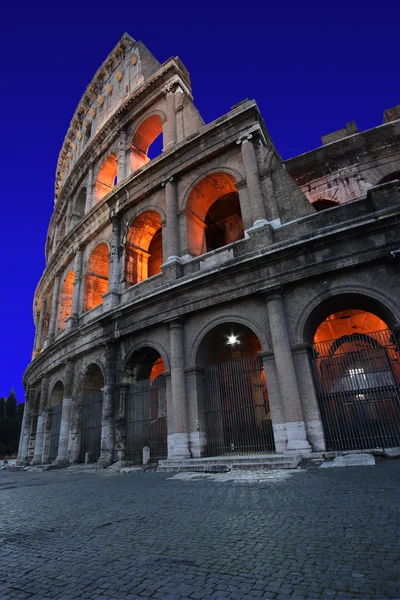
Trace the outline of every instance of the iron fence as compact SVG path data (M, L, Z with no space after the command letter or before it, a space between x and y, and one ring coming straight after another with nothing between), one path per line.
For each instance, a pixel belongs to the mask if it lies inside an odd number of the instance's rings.
M58 452L60 432L62 412L62 403L50 408L50 416L49 414L51 420L49 441L48 458L51 461L55 460L57 456Z
M205 427L207 442L205 456L215 456L232 453L275 452L275 447L264 372L261 357L256 356L208 366L204 370L203 386Z
M314 344L314 354L313 367L317 388L319 405L324 428L327 450L351 450L389 447L400 445L400 369L399 350L390 329L366 334L347 335L337 339Z
M100 455L101 445L102 414L103 400L103 392L98 392L91 394L84 394L81 398L81 433L80 454L79 458L81 462L85 462L85 454L89 453L90 462L97 461Z
M156 462L167 457L167 417L165 376L161 375L154 380L146 379L129 385L127 400L127 430L126 459L141 466L143 458L143 448L146 446L150 448L150 462Z

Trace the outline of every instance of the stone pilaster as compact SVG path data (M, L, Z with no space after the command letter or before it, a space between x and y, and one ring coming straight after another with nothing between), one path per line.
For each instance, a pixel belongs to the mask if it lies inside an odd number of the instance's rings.
M90 165L89 168L88 173L87 186L87 190L85 208L85 214L89 212L91 209L93 205L94 186L93 183L93 165Z
M44 448L45 434L45 410L47 406L48 401L49 385L49 380L47 375L43 375L41 382L40 402L39 409L39 413L37 425L35 445L34 454L32 464L40 464L42 461L42 457Z
M121 461L125 460L126 456L127 430L126 412L127 410L127 400L129 388L128 383L120 383L118 387L116 395L118 399L118 405L116 409L115 438L116 460Z
M117 183L120 184L127 176L127 147L126 149L127 141L126 129L121 129L120 133L119 142L118 160Z
M190 453L193 458L201 457L207 441L205 430L204 408L203 389L203 383L204 369L195 367L185 369L188 412L188 420L189 442Z
M32 418L32 408L33 398L35 391L28 390L25 396L25 401L23 418L22 422L18 453L17 460L17 465L25 465L27 462L27 458L28 452Z
M73 293L71 314L67 322L67 326L68 330L75 329L78 323L80 310L80 300L82 279L83 261L83 249L78 249L75 254L74 273L74 280L73 284L74 286Z
M283 412L288 443L285 452L298 451L304 453L310 452L311 448L307 440L306 431L295 369L289 338L282 290L277 290L269 293L266 297L272 344Z
M69 441L71 426L72 394L74 378L74 363L68 360L65 370L65 379L64 396L62 406L62 412L60 430L58 454L55 461L59 466L63 466L69 464L68 457L68 453Z
M166 217L166 235L167 239L166 248L166 261L176 260L180 257L179 238L178 209L177 184L176 180L172 177L164 183L165 189Z
M266 384L268 395L268 399L271 415L272 425L276 452L280 453L286 450L287 442L287 438L285 422L277 373L274 354L273 351L265 351L260 353L262 358L266 379Z
M36 338L35 339L35 345L34 352L36 356L42 349L43 347L43 336L44 322L46 314L47 308L47 300L42 300L42 307L40 312L39 321Z
M170 89L166 93L166 107L167 117L164 128L164 150L168 150L176 144L177 138L177 127L175 107L175 95L174 91Z
M267 223L266 214L257 161L252 135L250 134L236 143L241 144L241 153L245 171L247 187L249 195L251 209L253 220L253 226L261 226Z
M186 392L184 362L184 337L183 322L178 319L170 322L170 352L171 368L170 372L171 376L171 396L167 399L168 403L168 458L175 458L177 459L190 457L188 441L187 405Z
M326 447L323 426L317 398L311 366L312 356L312 346L305 344L299 344L293 347L292 351L299 389L308 440L311 444L314 451L325 451Z
M61 280L61 274L59 273L55 276L53 288L52 303L51 313L49 327L48 335L45 341L44 347L47 347L54 339L56 331L58 319L58 314L60 294Z
M114 399L116 378L117 360L117 346L116 342L108 342L106 349L105 382L103 390L103 405L102 420L101 443L101 451L99 461L107 465L113 462L114 458L115 428L114 405Z
M113 308L119 304L120 298L119 281L120 283L120 269L121 263L120 259L121 255L120 239L121 235L121 218L117 215L113 215L111 218L112 226L111 247L109 269L109 282L108 291L104 294L103 299L105 308Z

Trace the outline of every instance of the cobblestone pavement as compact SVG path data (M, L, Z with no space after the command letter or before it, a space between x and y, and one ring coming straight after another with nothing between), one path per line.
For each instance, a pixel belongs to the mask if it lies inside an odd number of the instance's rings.
M170 474L150 472L126 475L59 471L37 472L1 472L2 485L1 560L0 597L6 599L85 598L102 599L223 599L290 599L398 598L398 564L397 541L399 460L379 459L375 467L356 467L337 469L308 468L287 478L266 480L262 482L172 479Z

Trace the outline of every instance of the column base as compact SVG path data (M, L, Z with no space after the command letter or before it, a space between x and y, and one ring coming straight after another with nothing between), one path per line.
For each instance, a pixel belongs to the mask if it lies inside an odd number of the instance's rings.
M67 320L66 318L66 331L69 332L74 330L77 329L79 320L79 317L74 316L70 316Z
M287 438L286 427L284 423L272 424L273 429L274 441L275 445L275 449L277 453L285 452L287 445Z
M189 441L190 453L192 458L201 458L204 449L206 445L206 436L205 432L201 431L195 431L189 433Z
M119 305L120 301L120 297L121 295L119 292L111 290L102 295L104 309L107 310L112 309Z
M252 226L245 230L245 238L254 238L257 242L258 238L264 244L272 244L274 241L274 232L273 228L269 222L260 220L255 222Z
M55 459L52 464L53 465L59 468L65 468L70 466L70 462L68 460L64 459Z
M188 440L188 433L176 433L174 434L168 434L168 459L174 459L191 458L191 455L189 451Z
M325 452L326 448L324 433L323 428L322 421L319 419L315 420L306 422L307 437L311 444L313 451L320 451Z
M286 432L288 441L284 453L296 453L301 452L302 454L306 453L311 453L312 449L307 439L305 425L303 421L298 422L289 422L285 423Z
M43 349L45 349L52 343L54 338L52 337L46 337L43 344Z
M163 273L164 277L168 280L173 280L182 277L183 273L183 267L178 257L172 256L174 257L169 257L167 261L160 267Z

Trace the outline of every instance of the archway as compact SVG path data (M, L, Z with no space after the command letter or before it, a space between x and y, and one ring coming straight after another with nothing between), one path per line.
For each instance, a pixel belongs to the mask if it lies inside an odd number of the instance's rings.
M318 399L326 440L327 450L352 450L388 447L400 445L400 356L395 337L385 321L378 315L360 308L345 308L329 315L321 321L315 332L313 345L314 355L313 366L317 387Z
M80 462L85 462L85 457L88 452L90 462L96 462L100 455L101 443L102 416L104 377L99 365L92 364L87 367L81 384L80 397L81 412L80 419L80 449L79 458Z
M95 184L95 202L99 201L109 193L117 183L117 171L118 167L116 154L111 153L103 162L98 172L97 178Z
M244 238L244 230L236 182L233 176L223 172L209 174L195 186L189 196L186 209L187 221L188 251L191 255L196 256L224 246Z
M132 140L130 160L131 168L132 172L136 171L153 158L160 154L162 150L162 123L160 115L152 115L145 120L138 128Z
M251 329L241 324L228 322L218 325L210 330L203 338L197 351L196 366L204 370L202 395L203 404L198 413L202 415L206 441L205 456L215 456L232 453L274 452L275 449L265 375L261 358L258 353L262 350L259 339Z
M160 223L161 219L160 215L154 211L146 211L136 218L129 228L126 239L125 270L126 285L129 287L161 272L162 256L162 231Z
M131 461L135 464L142 464L143 448L147 446L150 450L150 462L156 462L167 457L167 417L165 367L164 362L158 351L151 347L145 347L133 353L126 365L124 380L127 387L126 418L126 447L125 452L127 460Z
M87 191L86 188L82 188L80 191L75 203L75 205L73 215L77 220L84 216L85 212L86 200Z
M50 398L50 405L46 429L46 447L45 454L49 462L55 460L58 454L59 440L61 424L62 408L62 404L64 396L64 384L59 380L54 386Z
M385 176L378 181L376 185L381 185L379 184L387 183L391 181L400 180L400 171L396 171L391 173L390 173Z
M66 320L70 317L72 310L72 304L74 285L74 277L75 279L74 271L70 270L65 278L61 293L60 302L59 316L58 321L58 330L60 331L65 329L66 325Z
M106 244L102 243L97 246L92 252L88 261L87 272L85 275L84 294L84 311L91 310L103 302L102 296L108 291L108 275L109 265L108 248Z

